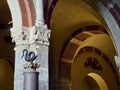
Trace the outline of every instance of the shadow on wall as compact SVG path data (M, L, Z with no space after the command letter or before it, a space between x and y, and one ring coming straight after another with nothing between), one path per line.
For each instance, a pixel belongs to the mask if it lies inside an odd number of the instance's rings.
M0 59L0 90L13 90L13 86L14 76L14 71L10 64L7 60L3 59Z

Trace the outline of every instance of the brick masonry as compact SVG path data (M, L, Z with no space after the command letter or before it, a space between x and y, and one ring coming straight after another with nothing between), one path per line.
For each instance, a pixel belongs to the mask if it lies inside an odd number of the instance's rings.
M33 0L19 0L19 3L22 16L22 20L23 26L30 27L34 25L35 23L36 14L35 11Z
M73 36L73 39L79 40L81 42L82 40L82 42L92 36L91 34L104 34L106 33L102 30L104 30L102 27L100 31L100 28L97 28L101 26L96 26L92 25L94 26L89 26L83 27L84 29L83 33L82 31L81 33L80 30L83 30L81 27L77 32L77 34L75 31L75 34L72 34L76 36ZM63 53L62 58L63 59L65 59L66 61L66 59L71 61L75 61L74 60L75 55L78 50L80 45L77 44L72 42L73 43L69 42L66 47ZM71 65L73 64L64 62L64 60L62 60L60 63L60 77L63 77L70 78L71 74L70 76L71 70ZM90 47L85 47L85 48L80 50L77 54L81 54L82 53L86 50L86 52L89 51L87 52L94 50ZM95 53L96 51L99 55L99 52L101 55L101 52L95 49ZM84 33L84 31L87 31L89 33Z
M77 44L77 45L74 43L69 42L65 49L64 53L63 51L62 61L60 63L60 68L59 66L60 70L59 71L61 79L62 78L66 78L70 79L71 77L71 69L72 63L70 63L64 62L64 58L65 60L69 60L74 61L74 57L76 53L77 52L80 45ZM119 87L119 85L120 85L117 73L117 71L112 63L108 57L102 52L96 48L90 47L83 47L85 48L81 48L77 54L79 54L79 55L86 52L92 52L97 54L102 57L105 61L107 63L108 63L109 66L115 75L116 77L116 81ZM83 41L90 37L90 35L86 35L86 37L83 35L82 35L84 31L77 34L77 35L72 38L74 38L80 41ZM100 30L93 30L95 29L91 30L87 30L88 28L87 29L86 27L86 31L90 33L87 34L91 33L96 34L103 34L107 33L102 31L104 29ZM78 29L81 30L83 29ZM79 36L80 38L77 37ZM92 26L91 27L92 29Z

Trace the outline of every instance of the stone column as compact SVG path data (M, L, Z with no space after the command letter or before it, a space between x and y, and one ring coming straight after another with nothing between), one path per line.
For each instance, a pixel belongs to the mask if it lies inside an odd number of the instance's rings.
M48 67L49 69L48 62L48 55L49 49L48 51L49 47L49 43L50 33L52 31L48 30L46 23L45 25L43 6L44 8L43 1L44 0L34 0L36 13L36 20L35 27L35 31L33 31L33 32L37 33L34 35L34 38L31 38L30 42L32 43L35 42L36 46L40 48L37 49L38 53L37 63L39 63L42 65L38 68L39 74L39 89L42 90L48 90L49 88L49 71ZM32 32L30 33L33 34Z
M22 57L22 51L25 49L29 49L28 38L28 30L25 29L21 30L12 30L11 28L11 33L12 41L16 43L14 44L16 44L14 49L15 51L15 66L14 81L14 90L23 90L23 80L24 82L23 77L23 73L25 70L23 65L26 63L24 59Z
M34 26L40 26L38 24L42 22L44 22L44 11L43 4L43 0L34 0L34 2L36 13L36 25Z
M50 34L50 30L47 29L47 25L43 23L37 24L40 25L35 27L36 29L35 28L36 32L35 30L36 34L34 36L35 39L31 39L32 44L35 40L35 45L38 49L37 48L38 58L36 60L37 63L40 63L40 67L38 68L39 74L39 89L42 90L48 90L49 88L49 71L48 67L49 69L48 62L48 55L49 49L48 51L49 47L49 42ZM31 44L31 50L34 45L32 46Z
M26 65L26 61L25 61L23 57L22 59L23 54L23 50L26 49L29 51L34 51L38 56L35 61L35 63L39 63L40 65L40 66L37 70L39 73L39 89L42 90L48 90L49 86L48 81L49 83L48 75L49 77L48 68L48 50L50 34L50 30L47 29L47 25L43 23L39 23L41 24L37 24L40 26L35 26L30 28L24 27L22 31L12 30L11 31L11 37L13 38L12 41L15 41L16 45L15 50L15 76L14 81L15 79L14 84L14 90L23 90L23 86L24 80L23 73L27 71L24 68L25 63Z
M23 27L22 30L11 30L11 33L12 41L16 43L15 50L15 68L14 85L14 90L23 90L23 88L24 78L23 73L26 72L26 69L24 69L24 65L27 63L23 57L22 59L23 54L23 50L26 49L29 51L34 51L37 56L38 56L35 60L34 62L40 64L40 66L36 71L40 72L39 73L39 90L48 90L49 88L49 73L48 59L48 55L49 49L48 51L49 46L50 30L48 30L47 26L44 22L43 7L43 0L35 0L36 14L36 21L35 26L31 27Z

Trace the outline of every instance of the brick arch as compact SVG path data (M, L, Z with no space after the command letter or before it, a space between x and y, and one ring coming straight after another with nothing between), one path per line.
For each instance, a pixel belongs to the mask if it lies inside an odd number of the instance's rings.
M115 67L112 63L110 59L101 51L99 49L92 47L89 46L81 48L79 52L78 53L79 55L83 53L90 52L91 52L95 53L103 58L103 61L104 59L107 64L108 62L108 64L115 76L116 82L118 87L120 85L119 78L117 77L119 77L116 69L115 68ZM61 76L59 77L64 78L62 77L66 78L69 78L70 80L71 76L71 69L72 63L68 62L61 61L60 74ZM94 68L92 69L100 70L101 72L102 68L101 66L99 67ZM91 60L89 59L93 60L93 57L89 57L86 59L88 59ZM84 65L86 68L85 64L84 62Z
M80 53L79 48L79 47L83 41L94 35L99 34L104 34L106 33L102 31L104 31L104 28L96 25L92 25L94 26L88 26L80 28L78 31L73 34L74 35L76 36L73 36L73 37L69 42L65 48L65 51L64 49L63 53L60 63L60 77L64 77L69 78L71 77L71 73L70 75L71 71L71 66L73 62L75 57L78 53L79 51ZM76 43L76 41L78 42L80 43Z
M89 47L84 47L77 53L80 54L87 52L91 52L95 53L103 58L103 61L104 59L107 64L108 62L108 64L115 76L118 87L120 85L119 78L117 77L119 77L117 73L117 71L115 67L111 61L103 52L98 49L94 47L91 47L87 46ZM91 57L89 57L89 59L94 59ZM98 69L99 70L101 70L100 66ZM98 61L99 61L99 60L98 59Z
M98 14L102 17L109 29L108 28L108 32L112 39L116 50L118 56L120 55L120 51L119 47L120 48L118 40L119 40L120 34L120 3L119 5L120 1L116 0L98 0L98 2L92 3L91 4L90 0L85 0L85 2L89 4L93 9L94 7L94 10L96 10ZM117 56L116 58L118 58Z
M23 26L30 27L34 25L35 23L35 18L36 16L35 9L34 5L33 0L19 0L20 9L22 17L22 20Z
M9 8L10 8L11 16L12 16L13 30L21 31L23 28L23 26L27 27L31 27L34 26L35 22L36 15L34 5L33 0L7 0Z
M94 0L92 1L88 0L84 0L84 2L88 3L95 11L96 9L96 12L102 17L109 29L108 32L112 39L116 50L118 57L120 54L120 46L118 41L120 36L119 33L120 35L120 3L119 5L120 1L118 0L98 0L98 1L94 3ZM55 6L58 1L59 0L53 0L53 3L51 4L51 8L49 12L50 12L49 16L50 14L49 18L50 19L52 12ZM49 21L51 20L47 20Z
M119 56L120 56L120 49L119 40L118 42L120 35L120 3L119 5L120 1L116 0L98 0L97 2L93 0L94 1L90 0L84 0L84 2L85 2L91 6L91 8L93 8L101 17L105 22L107 27L108 27L107 31L112 39L117 53L117 56ZM48 21L50 22L51 17L53 10L55 6L56 5L57 5L58 0L53 0L53 4L52 2L50 9L51 8L49 12L50 12L49 16L49 20ZM120 59L118 57L115 58L118 59L116 58Z

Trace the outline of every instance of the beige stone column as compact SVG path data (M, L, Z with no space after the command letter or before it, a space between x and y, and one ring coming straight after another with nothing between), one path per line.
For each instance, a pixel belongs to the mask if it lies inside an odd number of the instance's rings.
M23 54L23 50L26 49L29 51L34 51L36 55L38 55L37 59L34 61L39 64L40 64L40 66L37 70L39 73L39 89L42 90L48 90L49 86L48 81L49 83L48 75L49 77L48 68L48 52L49 42L50 34L50 30L47 29L47 25L43 23L40 23L39 26L34 26L29 28L27 27L22 27L24 28L20 31L14 30L11 29L11 33L12 41L16 43L15 50L15 68L14 85L14 90L23 90L23 83L24 79L23 74L26 70L25 71L24 66L27 62L23 59L25 58L22 58Z
M23 90L23 80L24 82L23 77L23 72L25 71L24 66L24 64L27 62L22 58L22 54L24 53L22 53L24 49L29 49L29 40L28 42L29 34L29 30L25 28L21 29L23 30L18 30L20 31L11 28L11 33L12 41L15 42L15 46L14 51L15 49L15 64L14 79L14 90Z
M27 49L29 51L34 51L38 56L35 61L36 62L40 64L40 66L36 71L40 72L39 73L39 90L48 90L49 88L49 78L48 59L49 45L50 31L47 27L47 26L44 22L43 2L43 0L34 0L36 9L36 21L35 26L29 27L24 27L22 21L22 16L19 5L18 0L7 0L9 4L12 13L13 23L13 31L11 28L11 33L12 41L15 42L15 65L14 82L14 90L23 90L23 84L24 78L23 73L27 70L25 69L24 68L24 64L28 63L22 57L24 48L25 49Z
M50 32L51 32L47 27L47 26L44 21L44 13L43 9L44 5L43 4L43 0L34 0L35 7L36 13L36 19L35 28L35 32L34 29L32 33L31 31L31 36L32 36L35 36L30 39L30 43L35 43L37 48L38 46L39 48L37 50L38 54L37 63L39 63L42 65L38 68L39 74L39 89L42 90L49 90L49 66L48 62L49 64L48 60L49 44ZM33 33L34 32L37 34L33 35L32 35Z
M30 38L31 36L30 41L30 49L33 50L36 46L37 50L38 58L36 60L37 63L40 63L40 66L37 71L39 71L39 89L42 90L48 90L49 88L49 69L48 60L49 44L50 32L51 32L47 27L47 25L42 22L40 23L38 23L36 27L35 25L35 29L31 30L30 33Z

